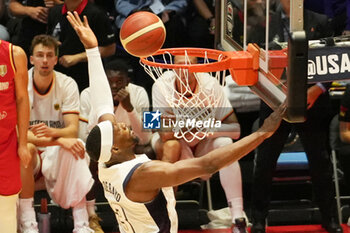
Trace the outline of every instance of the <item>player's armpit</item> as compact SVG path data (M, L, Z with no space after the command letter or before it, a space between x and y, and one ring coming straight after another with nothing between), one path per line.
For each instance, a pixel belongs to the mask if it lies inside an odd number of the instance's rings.
M176 186L201 176L206 175L210 175L217 170L209 165L203 166L204 164L198 159L189 159L187 160L182 160L175 163L170 163L161 161L153 160L143 164L138 168L136 169L129 182L127 186L127 191L134 192L139 192L152 193L157 191L163 187L169 187Z

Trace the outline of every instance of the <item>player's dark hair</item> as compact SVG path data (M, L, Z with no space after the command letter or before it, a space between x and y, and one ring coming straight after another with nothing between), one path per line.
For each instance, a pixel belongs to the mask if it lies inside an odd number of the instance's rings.
M96 125L91 131L88 136L87 138L85 148L86 146L86 151L91 159L95 161L98 161L100 156L101 148L101 133L100 128Z
M104 67L106 72L110 70L113 71L117 71L121 73L127 77L128 77L130 72L132 72L132 70L127 63L120 59L114 59L114 60L107 62Z
M31 48L30 49L32 55L35 47L36 46L39 44L43 44L42 45L50 48L54 48L55 54L57 57L58 55L58 41L53 37L49 35L42 34L34 37L31 44Z

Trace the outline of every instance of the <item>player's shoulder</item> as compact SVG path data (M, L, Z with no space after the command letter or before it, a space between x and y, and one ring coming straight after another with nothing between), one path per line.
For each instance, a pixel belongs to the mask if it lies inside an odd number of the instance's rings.
M75 80L71 77L65 74L58 71L54 70L55 75L57 80L62 80L70 82L71 81L75 82Z
M161 81L165 82L170 80L174 80L176 75L174 72L175 71L167 70L169 71L165 71L158 79L160 81Z
M58 71L54 71L56 79L56 83L58 84L63 88L69 87L78 88L78 86L75 80L71 77Z
M129 83L128 86L129 92L136 92L134 93L146 92L145 88L141 86L131 83Z

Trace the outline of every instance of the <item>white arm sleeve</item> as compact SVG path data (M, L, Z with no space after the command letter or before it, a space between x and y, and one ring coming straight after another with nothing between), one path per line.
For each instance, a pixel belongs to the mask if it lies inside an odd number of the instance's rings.
M101 58L98 47L90 49L86 49L86 52L88 61L89 83L91 93L90 97L92 106L98 119L105 114L113 114L113 99L110 87L103 66Z

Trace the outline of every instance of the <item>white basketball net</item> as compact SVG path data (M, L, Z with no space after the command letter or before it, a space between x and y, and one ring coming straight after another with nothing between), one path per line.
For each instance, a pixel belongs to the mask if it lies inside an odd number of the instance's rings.
M188 142L191 142L196 139L201 140L210 134L214 132L215 129L212 124L215 119L215 115L219 101L214 94L214 88L210 88L199 85L201 78L206 78L207 73L192 73L197 83L195 90L191 90L189 82L190 73L187 68L180 68L179 70L157 67L140 62L146 71L156 83L157 79L165 75L171 75L179 84L175 87L174 82L161 82L161 84L166 86L156 86L157 88L162 94L171 108L174 122L185 122L185 126L178 124L174 124L172 129L176 138L181 139L181 138ZM158 56L157 59L161 56L160 61L151 56L146 59L162 63L169 64L173 64L173 56L167 52ZM222 87L224 84L225 72L216 71L208 73L213 78L217 80ZM185 52L185 64L190 66L191 62L186 51ZM204 126L193 123L198 121L210 123ZM205 53L204 60L204 64L208 64L210 62ZM217 60L221 60L220 56Z

